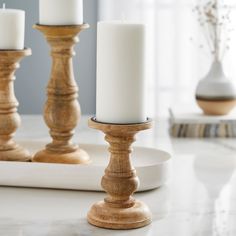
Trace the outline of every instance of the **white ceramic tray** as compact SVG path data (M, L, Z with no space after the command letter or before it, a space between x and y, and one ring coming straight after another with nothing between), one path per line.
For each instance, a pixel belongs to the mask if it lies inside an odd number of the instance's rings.
M92 162L90 165L76 165L54 164L25 163L13 162L0 162L0 185L4 186L29 187L42 188L69 189L74 190L81 190L102 191L100 183L102 177L109 160L109 154L105 145L100 145L84 144L79 146L86 150L90 155ZM170 176L171 168L171 157L168 153L155 149L136 147L135 146L132 160L133 164L136 168L140 181L140 185L137 191L144 191L158 188L167 182ZM43 146L32 142L33 143L28 142L26 147L31 147L31 151L34 152Z

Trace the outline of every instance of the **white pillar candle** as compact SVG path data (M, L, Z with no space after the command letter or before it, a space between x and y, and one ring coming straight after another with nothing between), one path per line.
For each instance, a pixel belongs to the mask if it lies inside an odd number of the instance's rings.
M40 0L40 24L43 25L78 25L83 24L83 0Z
M22 10L9 9L5 9L5 4L1 10L0 8L0 50L22 50L24 47L25 23L25 12Z
M97 120L101 122L122 124L131 123L138 123L145 122L147 118L145 108L145 25L141 24L131 24L124 22L98 22L97 45L97 93L96 116Z

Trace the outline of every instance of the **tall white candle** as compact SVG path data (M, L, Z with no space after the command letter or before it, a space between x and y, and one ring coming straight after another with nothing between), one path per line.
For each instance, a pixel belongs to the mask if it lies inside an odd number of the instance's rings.
M83 0L40 0L40 24L45 25L78 25L83 24Z
M102 122L123 124L128 123L138 123L146 121L145 100L145 25L141 24L131 24L123 22L98 22L97 45L97 93L96 116L97 120Z
M5 4L4 4L2 9L0 9L0 50L22 50L24 47L25 23L25 13L23 10L7 9L5 8Z

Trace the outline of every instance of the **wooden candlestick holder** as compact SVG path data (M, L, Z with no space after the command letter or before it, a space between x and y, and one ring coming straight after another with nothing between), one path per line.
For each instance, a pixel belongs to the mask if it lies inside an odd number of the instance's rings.
M89 120L89 127L100 130L105 133L105 140L110 144L109 151L111 155L109 164L105 171L105 174L102 179L102 188L109 194L104 200L93 205L88 214L88 222L93 225L103 228L114 229L132 229L145 226L151 223L151 214L149 209L143 202L135 200L132 195L137 189L139 182L135 169L132 165L130 158L132 150L131 146L135 139L135 135L140 131L148 129L152 127L152 123L150 120L144 123L136 124L109 124L97 122L95 118Z
M20 125L21 121L19 114L17 112L18 102L15 96L14 91L15 70L19 68L19 62L25 57L31 55L31 49L25 49L23 50L1 50L0 53L0 107L0 161L30 161L31 159L30 153L25 149L14 142L13 139L14 134Z
M74 130L77 125L81 115L80 106L77 99L78 95L78 87L74 78L73 65L72 58L74 54L74 45L79 41L77 35L83 30L89 27L88 23L83 25L65 26L57 26L35 25L34 27L43 33L45 36L52 49L51 54L53 62L52 65L51 78L48 85L48 98L45 106L44 115L45 122L50 129L50 134L52 138L52 143L48 144L45 149L37 153L36 154L33 159L34 162L57 163L76 164L84 164L89 162L89 155L77 145L71 143L71 139L74 133Z

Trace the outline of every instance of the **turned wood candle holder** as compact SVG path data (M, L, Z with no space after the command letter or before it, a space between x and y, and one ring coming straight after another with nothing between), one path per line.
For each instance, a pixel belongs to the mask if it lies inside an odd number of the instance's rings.
M131 163L131 154L132 150L131 146L135 139L135 135L140 131L152 128L152 123L149 119L147 122L138 124L109 124L97 122L95 118L89 120L89 127L100 130L105 133L105 140L110 144L109 151L111 153L109 165L106 169L101 183L103 188L109 195L103 200L93 205L90 210L87 217L90 224L103 228L114 229L131 229L145 226L151 223L151 214L149 208L142 202L134 199L132 195L137 189L139 182L135 169Z
M74 130L77 125L81 115L80 106L77 99L78 95L78 87L74 79L73 64L72 58L74 54L74 46L79 40L77 36L81 31L89 27L88 23L83 25L65 26L57 26L35 25L34 27L43 33L45 36L52 49L51 54L53 60L52 65L51 78L48 85L48 98L45 106L44 115L45 122L50 129L50 134L52 138L52 143L48 144L45 149L37 153L36 154L33 159L34 162L57 163L76 164L84 164L89 162L89 155L77 145L71 143L71 139L74 133Z
M0 50L0 161L30 161L31 157L29 152L25 149L14 142L13 139L14 134L20 125L21 121L19 114L17 112L18 102L15 96L14 92L14 88L15 72L19 67L19 62L25 57L31 55L31 49L26 49L22 50Z

